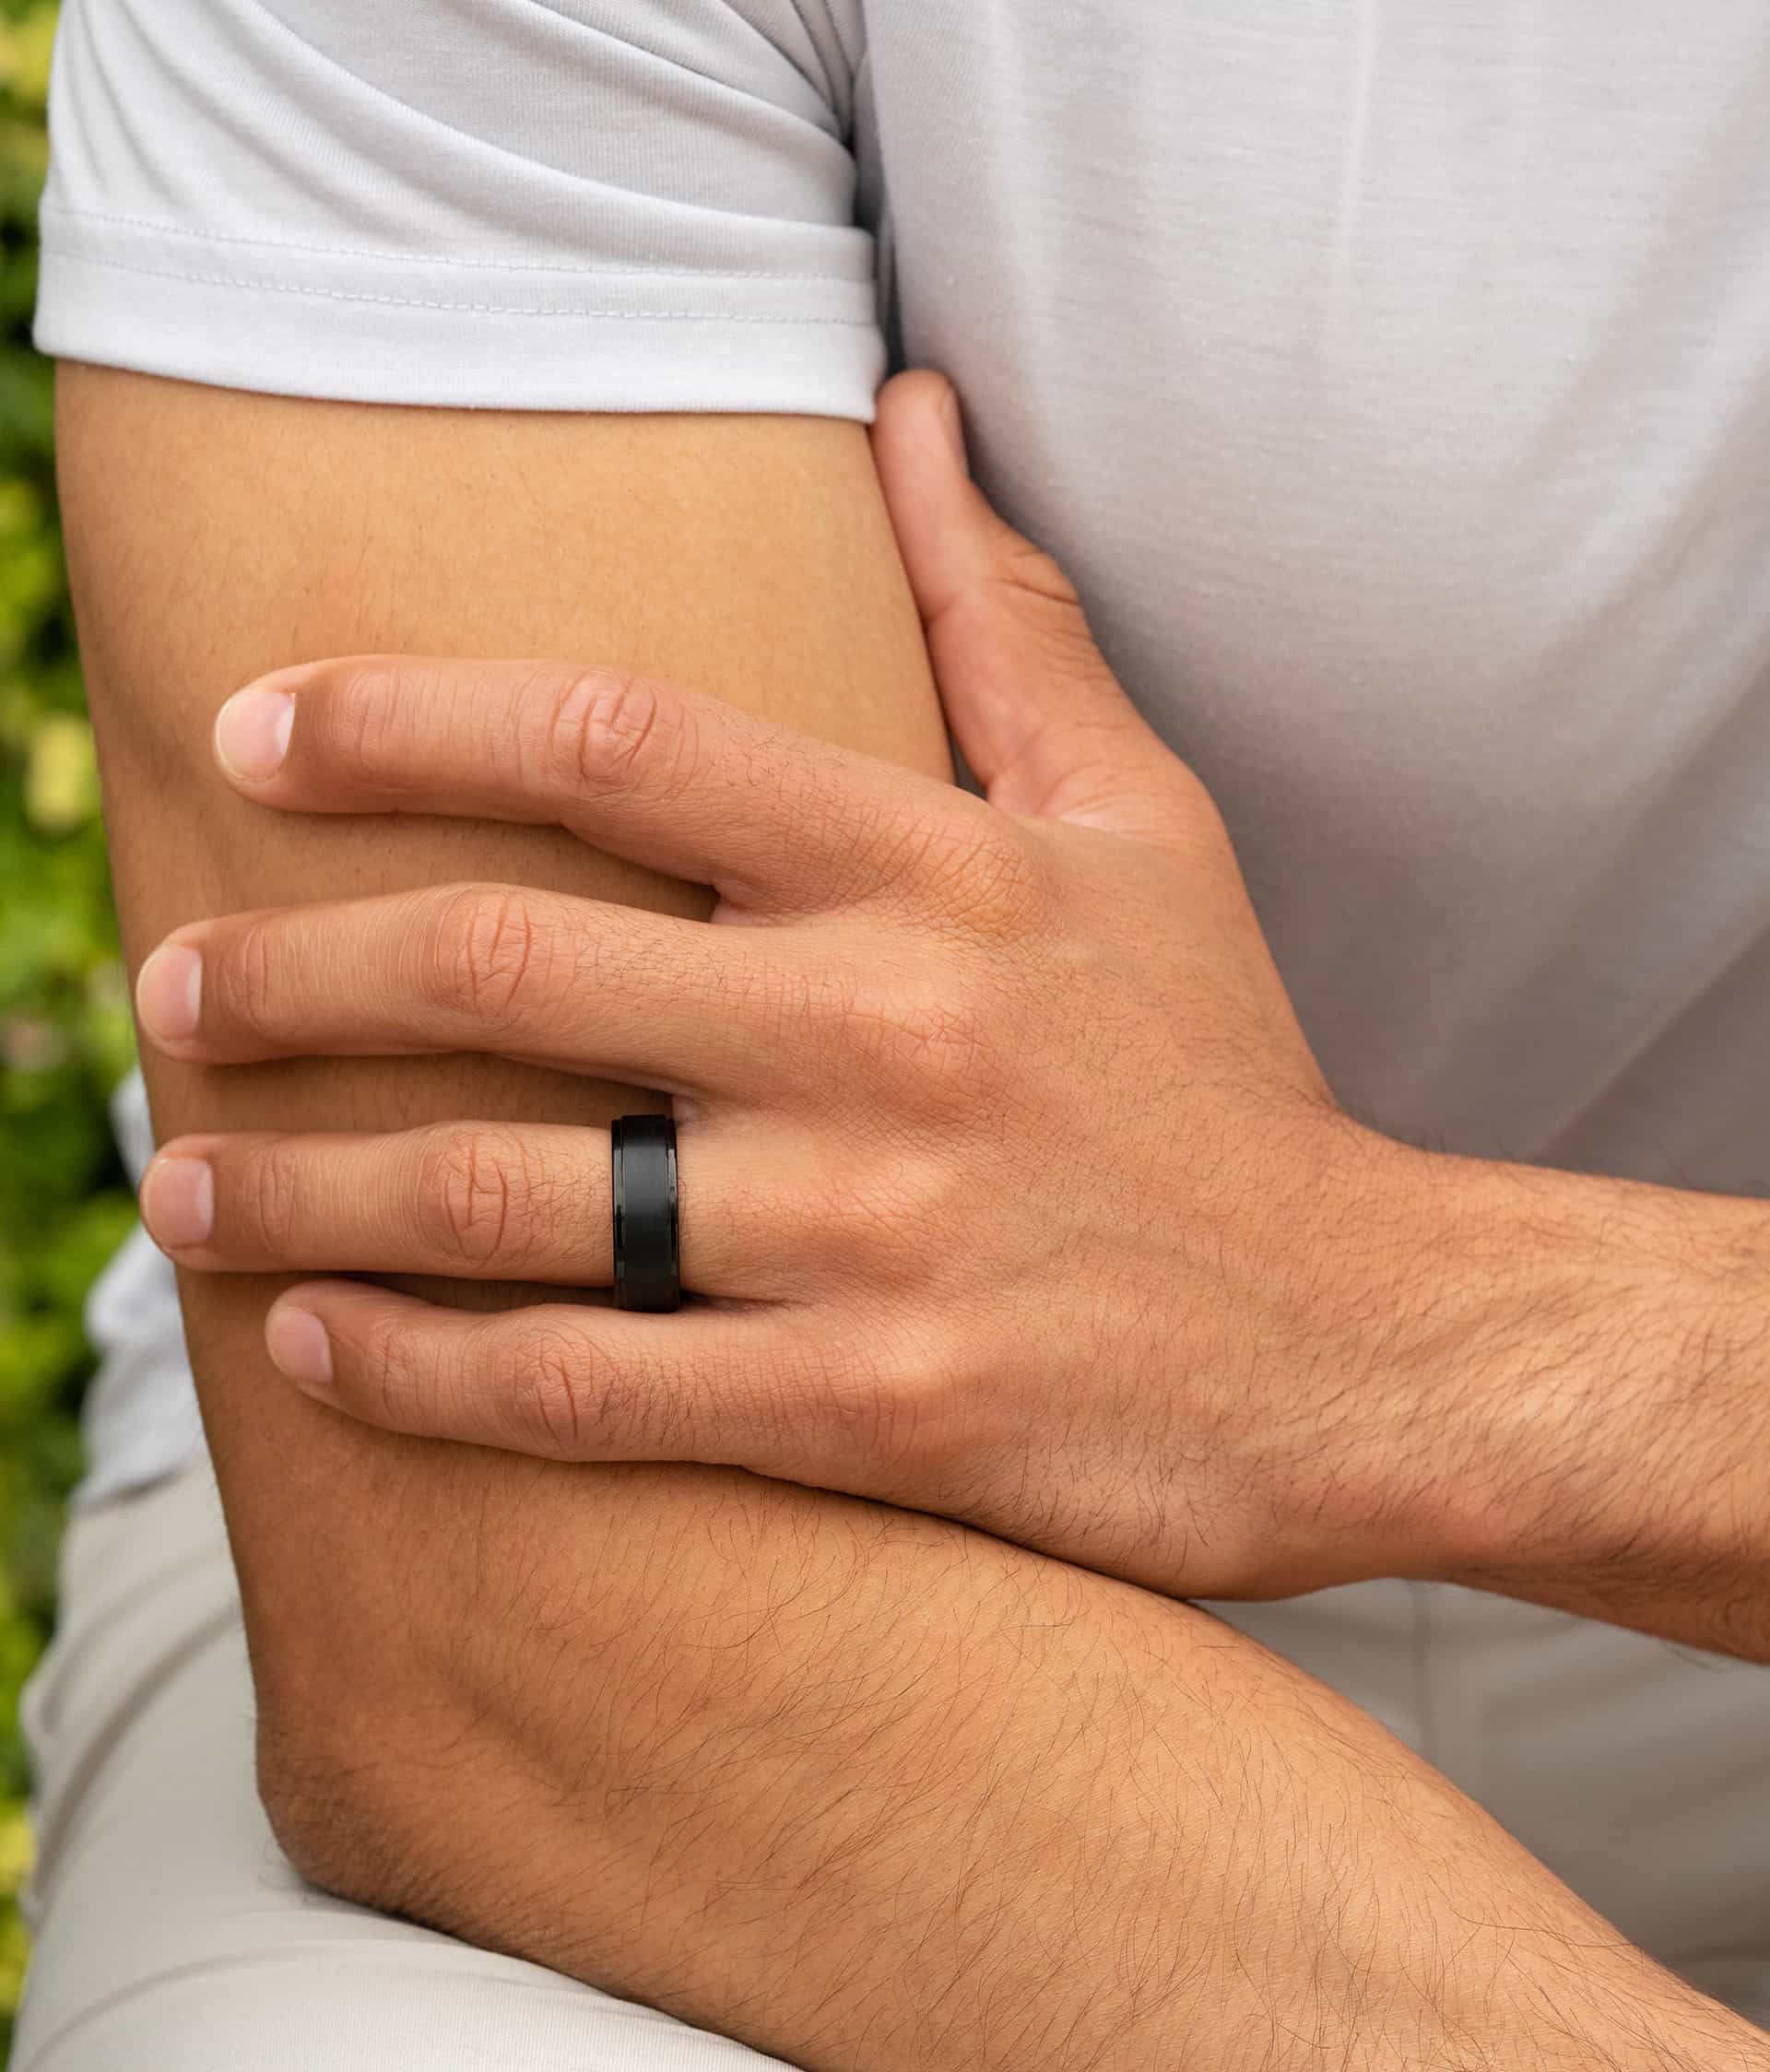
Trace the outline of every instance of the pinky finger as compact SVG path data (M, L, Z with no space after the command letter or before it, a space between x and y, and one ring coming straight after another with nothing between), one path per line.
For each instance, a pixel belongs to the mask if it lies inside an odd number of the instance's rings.
M764 1305L690 1308L664 1317L575 1304L553 1304L489 1314L464 1313L352 1281L313 1281L289 1289L272 1306L266 1324L266 1346L277 1370L306 1393L353 1417L386 1429L570 1462L696 1461L741 1466L788 1479L806 1472L821 1387L805 1369L806 1318Z

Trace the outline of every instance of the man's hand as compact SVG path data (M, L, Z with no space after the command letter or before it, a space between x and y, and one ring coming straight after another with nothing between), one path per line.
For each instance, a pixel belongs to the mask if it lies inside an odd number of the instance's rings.
M1139 717L1100 657L1063 576L990 512L943 438L937 384L923 384L881 440L881 468L926 619L943 653L948 709L989 802L659 682L560 665L357 658L277 672L235 699L219 724L221 760L249 797L295 812L449 814L557 824L636 862L717 888L714 924L494 885L244 915L180 930L142 973L144 1028L173 1057L215 1065L311 1054L487 1052L672 1090L679 1120L684 1283L706 1301L668 1320L562 1305L485 1320L344 1282L297 1289L272 1313L268 1343L286 1373L347 1409L394 1427L584 1460L696 1459L902 1501L1176 1592L1283 1592L1394 1568L1422 1535L1386 1480L1397 1431L1416 1414L1402 1378L1375 1357L1409 1235L1395 1199L1398 1153L1337 1111L1293 1018L1205 791ZM394 1137L206 1137L170 1144L144 1190L149 1227L184 1266L343 1269L589 1284L609 1278L607 1135L572 1128L447 1125Z
M460 815L562 826L607 851L716 887L714 926L497 885L240 917L182 930L143 977L143 1023L172 1056L209 1065L301 1055L476 1051L639 1080L678 1097L686 1285L708 1300L670 1321L558 1305L483 1322L345 1282L297 1289L271 1314L270 1347L287 1374L358 1416L392 1427L576 1459L717 1461L961 1517L1014 1540L1176 1594L1276 1595L1378 1574L1461 1578L1749 1654L1770 1649L1765 1446L1740 1444L1740 1419L1764 1420L1758 1351L1770 1282L1770 1219L1759 1207L1416 1153L1351 1122L1325 1086L1271 961L1221 821L1198 780L1142 722L1104 664L1062 571L996 516L965 477L944 383L911 376L882 395L875 453L951 725L987 802L651 679L559 665L360 658L277 671L230 706L218 746L242 795L297 813ZM203 1137L169 1145L143 1195L149 1229L188 1267L435 1273L583 1284L608 1278L607 1137L572 1129L454 1126L392 1138Z

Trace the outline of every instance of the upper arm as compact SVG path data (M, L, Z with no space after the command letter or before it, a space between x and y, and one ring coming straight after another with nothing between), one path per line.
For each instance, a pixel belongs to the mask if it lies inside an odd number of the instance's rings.
M214 771L207 739L218 703L254 673L301 658L364 652L554 655L668 675L834 738L933 771L945 767L944 738L920 636L860 425L817 418L553 417L403 411L250 396L101 370L65 367L61 400L63 504L126 948L132 968L170 926L218 912L437 881L510 880L691 911L704 895L593 854L555 830L403 819L362 822L265 814L238 800ZM263 1669L303 1678L306 1644L336 1631L335 1590L348 1594L353 1620L404 1632L415 1609L410 1572L386 1568L403 1525L412 1560L466 1503L494 1529L531 1537L544 1513L522 1463L353 1430L280 1384L262 1352L261 1322L275 1285L256 1278L185 1277L188 1332ZM217 1072L150 1059L156 1129L394 1127L450 1117L605 1120L633 1101L614 1089L489 1059L311 1061ZM330 1586L317 1589L314 1551L325 1548ZM678 1499L691 1503L695 1471L682 1470Z

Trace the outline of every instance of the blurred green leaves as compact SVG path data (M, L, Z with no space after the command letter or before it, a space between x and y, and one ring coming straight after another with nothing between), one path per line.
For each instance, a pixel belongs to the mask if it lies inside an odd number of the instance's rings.
M0 2051L3 2054L26 1948L12 1901L27 1871L26 1772L17 1733L18 1691L48 1636L61 1506L79 1469L77 1407L91 1365L80 1313L91 1279L128 1227L134 1206L107 1128L106 1099L133 1056L127 1004L110 900L90 732L86 721L56 518L53 468L53 376L28 344L36 277L34 213L46 159L44 112L55 18L53 0L0 0Z

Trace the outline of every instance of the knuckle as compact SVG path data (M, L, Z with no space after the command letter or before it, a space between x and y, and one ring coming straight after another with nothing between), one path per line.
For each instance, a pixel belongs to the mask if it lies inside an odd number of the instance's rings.
M230 1219L249 1250L276 1258L293 1258L300 1212L300 1193L296 1167L286 1147L271 1146L249 1154L242 1164L228 1207Z
M542 1002L549 993L556 957L551 932L538 918L530 899L519 887L466 886L441 894L431 924L427 963L430 993L444 1007L468 1010L477 1018L508 1019Z
M857 838L851 846L867 857L870 874L886 889L931 888L944 905L954 886L969 840L955 837L953 811L944 800L937 809L919 806L909 813L882 815L874 826L856 830Z
M950 875L958 916L989 939L1014 938L1037 930L1043 924L1052 892L1049 869L1043 852L1017 822L992 807L977 818L955 848Z
M381 1321L370 1325L362 1336L354 1363L357 1387L368 1420L395 1430L422 1430L419 1416L423 1390L407 1335L398 1323Z
M991 939L1016 936L1036 924L1050 892L1049 872L1043 853L1017 821L997 808L958 794L934 809L921 812L894 827L878 844L876 876L885 888L929 908L942 924Z
M270 927L264 922L250 921L243 924L218 962L213 981L222 1018L246 1037L267 1042L277 1036L281 993L280 964Z
M861 991L856 973L845 965L833 961L810 969L760 963L745 978L751 996L741 1004L771 1038L792 1053L806 1046L822 1055L839 1053L853 1030Z
M584 1385L583 1349L566 1332L537 1325L524 1338L507 1401L507 1412L515 1442L523 1449L536 1449L565 1458L581 1458L587 1453L593 1426L607 1419L594 1417Z
M995 560L986 580L993 596L1060 665L1093 659L1098 650L1078 590L1053 555L1014 534Z
M1009 615L1032 641L1034 653L1059 673L1091 675L1103 666L1096 641L1076 586L1052 554L1019 536L1010 534L992 565L982 595L985 601Z
M667 785L683 747L683 722L657 682L634 672L600 668L578 673L555 696L548 730L548 752L557 772L574 785L594 790L631 785L643 770L650 782Z
M856 1018L861 1039L874 1064L914 1107L942 1106L949 1098L966 1102L980 1099L990 1081L1001 1044L998 1005L989 988L953 974L899 986L881 999L856 1004Z
M820 1397L838 1424L841 1444L852 1454L889 1466L913 1489L938 1472L953 1449L953 1430L962 1395L955 1367L917 1338L906 1342L902 1333L891 1333L823 1360L818 1380Z
M817 1256L824 1270L873 1289L911 1284L925 1277L932 1246L945 1251L966 1209L967 1193L959 1163L951 1159L904 1156L832 1183L819 1204L814 1228Z
M355 665L340 676L322 708L321 741L334 768L347 782L365 789L383 788L397 780L406 760L400 751L409 733L410 698L422 693L399 668L388 662L370 661Z
M444 1128L428 1136L420 1149L417 1190L419 1234L427 1251L458 1265L484 1267L496 1262L520 1266L523 1253L519 1193L521 1151L508 1134L483 1128Z
M1018 598L1067 610L1080 611L1080 592L1055 556L1018 532L1005 528L991 572L991 581Z

